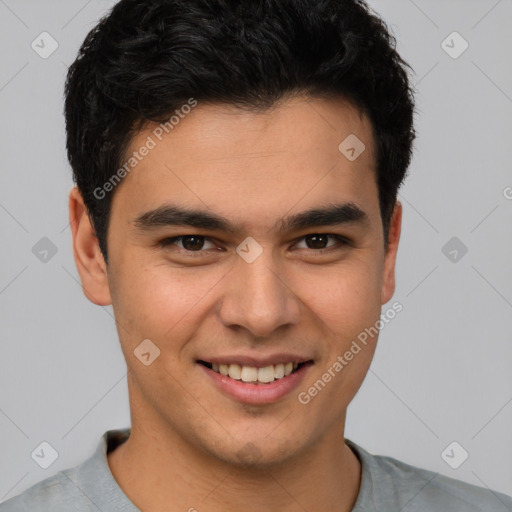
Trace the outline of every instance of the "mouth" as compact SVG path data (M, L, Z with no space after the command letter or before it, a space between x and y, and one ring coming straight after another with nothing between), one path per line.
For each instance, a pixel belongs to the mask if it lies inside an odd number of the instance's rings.
M241 365L234 363L216 363L199 360L198 363L218 374L233 380L242 382L248 384L268 386L278 380L283 379L299 371L304 366L312 363L312 361L298 362L291 361L286 363L280 363L273 365L269 365L261 367Z
M290 396L301 384L315 364L314 360L296 354L286 353L275 354L257 357L252 354L227 355L195 360L198 367L213 387L229 398L240 403L262 406L280 402Z

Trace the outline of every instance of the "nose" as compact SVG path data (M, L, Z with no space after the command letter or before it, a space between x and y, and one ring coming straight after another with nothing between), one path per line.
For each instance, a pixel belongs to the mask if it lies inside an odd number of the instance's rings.
M279 271L273 263L272 256L269 251L265 251L251 264L241 258L235 262L235 268L225 276L228 280L218 313L221 322L227 327L241 327L246 329L255 337L267 337L280 328L297 324L300 316L300 301L288 284L284 273Z

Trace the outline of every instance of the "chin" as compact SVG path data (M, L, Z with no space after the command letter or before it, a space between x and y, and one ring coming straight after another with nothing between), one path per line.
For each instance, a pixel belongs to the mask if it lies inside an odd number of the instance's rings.
M216 444L215 447L208 447L207 450L210 455L231 466L254 471L263 470L278 466L289 461L298 455L303 449L300 441L296 439L273 439L263 437L258 440L245 440L241 439L237 441L230 439L225 443Z

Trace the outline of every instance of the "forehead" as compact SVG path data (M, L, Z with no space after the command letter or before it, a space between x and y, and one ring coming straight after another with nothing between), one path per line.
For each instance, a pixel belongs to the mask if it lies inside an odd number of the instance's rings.
M172 129L163 130L157 123L150 123L134 137L125 156L125 162L131 160L134 165L114 194L112 211L119 210L132 219L146 211L170 202L188 207L208 208L226 217L255 224L266 219L273 226L276 218L294 209L298 211L322 204L340 202L368 202L366 210L378 207L378 193L375 177L374 144L370 121L348 101L299 97L287 100L273 109L262 112L250 112L228 105L198 103L189 113L176 116ZM134 152L138 154L136 162Z

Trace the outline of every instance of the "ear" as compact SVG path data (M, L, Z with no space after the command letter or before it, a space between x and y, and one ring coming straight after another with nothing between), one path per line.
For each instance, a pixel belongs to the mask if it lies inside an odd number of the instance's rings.
M81 280L83 291L87 298L95 304L103 306L112 304L110 294L106 265L105 261L99 247L99 244L92 225L89 219L88 212L81 195L75 186L70 192L69 197L69 219L72 233L74 258Z
M402 216L402 206L400 202L396 201L392 216L390 223L389 232L388 244L385 255L381 295L381 305L386 303L393 297L395 290L395 265L399 241L400 239Z

